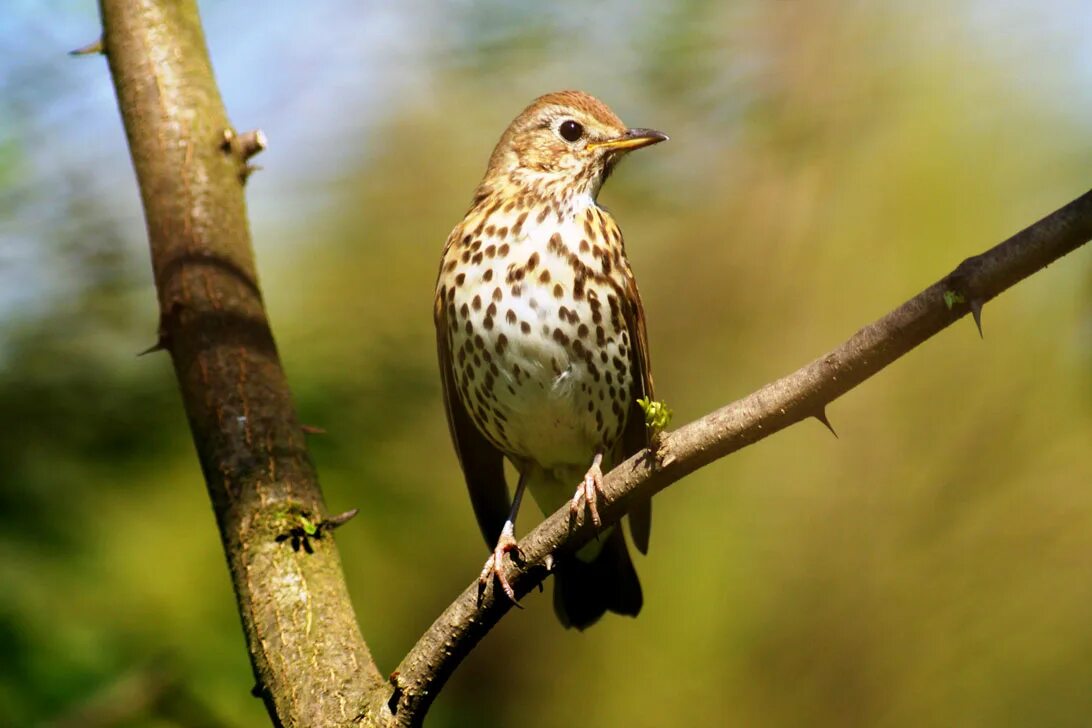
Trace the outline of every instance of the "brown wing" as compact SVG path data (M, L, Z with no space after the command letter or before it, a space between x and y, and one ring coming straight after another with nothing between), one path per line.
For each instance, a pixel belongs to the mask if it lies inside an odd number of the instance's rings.
M459 396L456 386L446 308L441 287L435 300L434 317L437 334L438 354L444 401L451 436L466 481L474 512L483 536L491 549L496 543L509 513L510 505L503 467L503 455L481 433L470 418Z
M644 312L635 279L627 264L623 268L625 282L624 313L631 346L631 370L634 374L634 386L626 425L622 440L624 457L629 457L650 445L649 431L645 425L644 412L635 400L640 397L654 398L654 394ZM635 544L641 553L647 553L651 526L651 498L640 501L632 506L628 514L631 534Z

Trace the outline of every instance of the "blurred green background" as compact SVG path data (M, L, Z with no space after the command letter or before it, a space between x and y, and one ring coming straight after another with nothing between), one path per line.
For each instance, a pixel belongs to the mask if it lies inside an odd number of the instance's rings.
M540 92L577 86L604 98L629 124L665 129L673 140L626 162L601 196L620 220L645 301L657 387L682 424L798 367L953 268L1086 190L1092 180L1092 7L1082 0L918 2L500 2L330 3L203 3L206 31L226 103L238 128L263 127L272 142L248 188L256 251L275 332L303 420L327 429L312 445L331 512L360 507L361 517L337 533L360 622L382 669L388 671L486 558L445 430L433 349L431 298L438 257L506 123ZM809 421L707 468L657 497L652 553L638 561L647 599L639 620L608 618L584 635L560 629L545 596L530 595L467 660L434 705L430 725L1086 726L1092 709L1092 257L1084 248L986 306L984 340L963 320L829 408L841 440ZM166 355L134 357L154 340L156 310L138 198L104 61L63 56L98 35L93 2L10 0L0 32L0 603L0 725L262 726L267 720L257 700L223 556ZM528 507L519 527L525 533L540 516Z

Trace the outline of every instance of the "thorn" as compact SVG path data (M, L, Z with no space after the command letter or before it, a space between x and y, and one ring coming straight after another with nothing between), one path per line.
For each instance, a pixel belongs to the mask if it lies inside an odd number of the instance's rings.
M984 338L982 327L981 318L983 303L981 299L974 298L970 300L969 304L973 318L981 338Z
M332 530L343 525L360 513L358 507L334 516L328 517L321 525L327 530Z
M327 430L321 427L310 425L305 424L301 424L301 430L306 434L319 435L323 434L327 434Z
M80 48L70 51L69 55L74 57L105 54L105 50L101 36L99 39Z
M827 416L825 406L818 410L818 412L811 415L820 422L838 439L840 439L837 433L831 424Z
M260 166L247 164L241 169L239 176L241 183L245 184L253 173L264 169Z
M140 357L153 353L166 350L167 348L167 342L165 337L161 336L151 347L150 347L138 353L137 356Z

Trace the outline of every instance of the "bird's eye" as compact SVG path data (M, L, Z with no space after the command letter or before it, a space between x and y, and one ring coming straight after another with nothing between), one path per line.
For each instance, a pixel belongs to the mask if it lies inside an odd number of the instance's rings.
M570 119L565 121L560 125L558 130L563 139L570 142L576 142L584 135L584 127L576 121Z

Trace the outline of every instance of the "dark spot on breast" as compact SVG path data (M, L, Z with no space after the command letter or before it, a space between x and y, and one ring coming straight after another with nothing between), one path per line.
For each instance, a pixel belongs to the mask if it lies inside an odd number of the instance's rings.
M496 232L496 227L494 224L490 224L484 229L487 236L493 237Z
M529 272L535 269L539 262L539 254L536 252L531 255L526 264L525 268Z
M555 328L553 332L552 337L555 341L563 345L569 344L569 337L559 328Z
M550 238L548 242L547 249L549 252L556 253L561 253L563 248L563 243L560 234L555 232Z
M591 247L587 239L581 239L579 246L579 251L582 253L586 253L590 251Z
M463 318L467 317L469 313L469 305L464 302L460 308L460 313Z
M496 286L492 295L492 301L498 301L502 300L503 296L502 289L498 286L497 288Z
M536 219L539 224L543 223L546 217L549 213L550 209L548 205L543 205L541 210L538 215Z
M504 351L507 346L508 342L507 336L502 333L497 336L495 346L495 350L498 355L503 355Z
M528 214L525 210L518 218L513 226L512 231L514 235L519 235L522 229L522 227L528 215Z
M523 334L529 334L531 331L531 327L529 323L525 321L520 323L520 327Z
M493 258L496 253L496 245L491 244L485 248L484 253L486 257Z
M496 232L497 237L504 239L503 238L507 237L509 229L507 226L499 228Z
M510 249L508 244L504 242L498 249L497 254L502 258L508 255Z
M522 292L522 288L520 284L516 284L512 285L511 290L511 295L514 297L519 298Z
M494 320L492 315L488 315L484 318L483 325L486 330L492 330L494 326Z
M513 324L517 321L517 317L513 309L509 309L506 313L506 320L509 324Z
M476 311L481 309L482 303L480 295L475 295L472 301L472 308Z
M602 325L596 325L596 342L598 346L602 347L606 345L606 341L605 330Z
M480 264L483 259L483 255L481 252L477 252L472 256L471 261L474 264Z
M495 316L497 312L497 307L495 302L491 302L486 311L487 316Z
M548 269L543 269L539 276L539 282L543 284L548 284L552 278Z
M584 229L586 234L589 238L594 237L594 234L590 219L586 219L584 223Z
M460 257L461 262L465 263L469 262L471 256L471 252L467 248Z
M483 282L488 282L492 280L493 274L493 269L489 268L483 274L482 278Z
M564 292L563 288L560 283L554 285L553 291L553 295L557 298L561 298Z
M452 258L446 263L444 267L445 271L449 272L453 270L456 266L458 262L456 259Z
M577 336L581 338L586 338L589 332L589 329L587 325L581 322L577 330Z
M584 345L582 341L578 339L573 341L572 348L575 354L579 356L583 357L586 351Z

